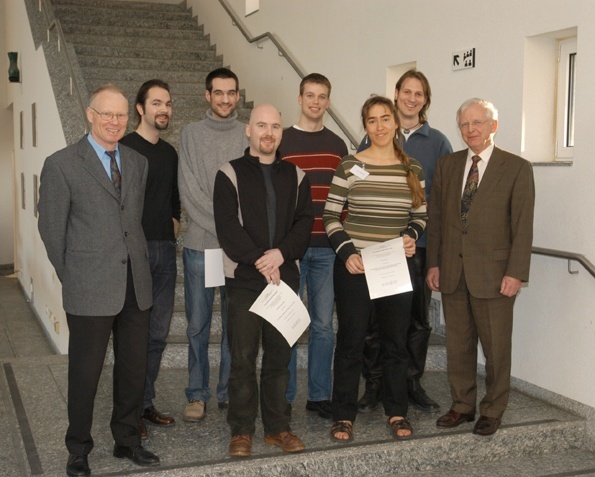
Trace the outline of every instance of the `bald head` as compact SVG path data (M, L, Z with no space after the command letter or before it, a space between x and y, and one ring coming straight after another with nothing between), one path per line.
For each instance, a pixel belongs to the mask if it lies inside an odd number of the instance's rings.
M275 107L269 104L263 104L255 107L251 113L249 123L246 127L246 133L250 141L250 154L259 158L260 162L269 164L275 161L275 154L280 143L282 135L282 124L281 115Z

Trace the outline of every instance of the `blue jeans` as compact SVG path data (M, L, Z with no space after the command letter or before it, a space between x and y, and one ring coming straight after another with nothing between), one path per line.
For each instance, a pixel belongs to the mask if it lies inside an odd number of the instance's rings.
M184 248L183 254L185 295L185 311L188 322L187 335L189 344L188 353L189 384L185 391L188 400L201 400L206 402L210 399L211 391L209 387L210 371L208 353L213 304L215 288L205 288L205 252ZM219 373L219 383L217 387L217 399L221 402L228 401L228 385L231 361L228 343L227 330L227 310L224 287L220 287L222 327L220 372Z
M333 281L333 270L335 259L335 253L331 248L317 247L309 247L305 255L300 261L300 285L299 296L303 296L304 287L307 286L308 309L311 321L309 333L308 352L308 401L322 401L331 399L332 385L331 370L334 348L335 338L332 321L334 300ZM292 357L289 365L290 377L287 392L287 398L290 403L294 401L297 390L297 344L292 351Z
M147 367L143 403L143 410L152 407L155 396L155 381L158 374L163 353L166 346L166 340L168 335L173 312L177 269L176 264L176 249L174 241L164 240L152 240L147 242L149 254L149 260L152 278L152 290L153 306L150 313L149 326L149 337L147 359Z

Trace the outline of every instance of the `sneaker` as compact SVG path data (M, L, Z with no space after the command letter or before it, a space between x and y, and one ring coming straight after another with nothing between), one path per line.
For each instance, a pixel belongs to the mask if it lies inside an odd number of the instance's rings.
M191 422L197 422L201 420L205 417L206 411L206 403L201 400L191 400L185 408L182 418L184 421Z
M227 401L219 401L218 404L218 409L221 411L227 410L229 407L229 405Z
M306 410L317 412L320 417L327 419L332 419L332 404L330 400L316 401L309 401L308 399L306 406Z

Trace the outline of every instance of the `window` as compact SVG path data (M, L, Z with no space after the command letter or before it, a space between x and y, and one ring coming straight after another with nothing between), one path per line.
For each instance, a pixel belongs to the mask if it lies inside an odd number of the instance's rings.
M576 38L573 38L559 41L556 101L556 158L563 159L572 159L574 142L575 91L577 59L577 42Z
M521 155L535 164L541 163L549 165L557 163L562 166L572 165L575 124L575 80L577 73L577 48L578 28L572 27L563 30L553 31L525 38L524 47L523 93L522 110Z

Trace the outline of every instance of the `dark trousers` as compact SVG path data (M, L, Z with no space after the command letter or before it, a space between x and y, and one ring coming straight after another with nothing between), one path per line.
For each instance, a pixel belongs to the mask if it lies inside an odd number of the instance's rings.
M343 261L337 256L334 271L334 284L338 322L337 342L334 360L333 401L333 419L354 421L358 412L357 401L365 338L370 314L376 315L379 329L379 341L381 349L382 387L382 398L386 416L406 416L408 403L406 382L408 359L406 344L407 331L409 326L412 292L371 300L364 274L353 275L348 272Z
M65 438L66 446L70 453L78 455L87 455L94 445L91 433L95 397L111 333L113 332L114 365L113 370L113 408L110 426L115 443L124 446L135 446L141 443L138 429L145 378L148 336L149 310L141 311L138 307L129 263L128 271L125 302L122 310L116 316L85 316L66 314L70 333L69 344L68 389L68 414L69 424Z
M410 324L407 336L407 347L409 354L408 379L420 380L424 372L430 336L432 329L429 322L429 306L431 299L431 291L425 283L426 267L426 248L417 248L416 253L408 262L410 266L413 293ZM362 372L363 377L369 382L380 383L382 374L380 362L381 348L378 335L378 321L373 313L370 317L366 334Z
M291 356L291 348L285 339L273 325L248 310L261 293L251 290L242 288L226 287L226 294L228 314L228 338L231 355L231 370L229 382L229 406L227 420L230 426L232 435L255 434L255 420L258 412L259 392L256 373L256 363L261 337L263 352L260 379L260 401L261 415L265 434L275 434L290 430L291 408L286 397L286 391L289 379L289 371L288 367Z
M177 272L176 261L176 247L174 242L169 240L152 240L147 242L149 253L149 258L152 280L152 291L153 305L151 309L149 323L149 338L147 360L147 369L143 402L143 410L152 407L155 396L155 382L157 378L163 353L167 344L166 340L168 335L174 306L176 276Z

